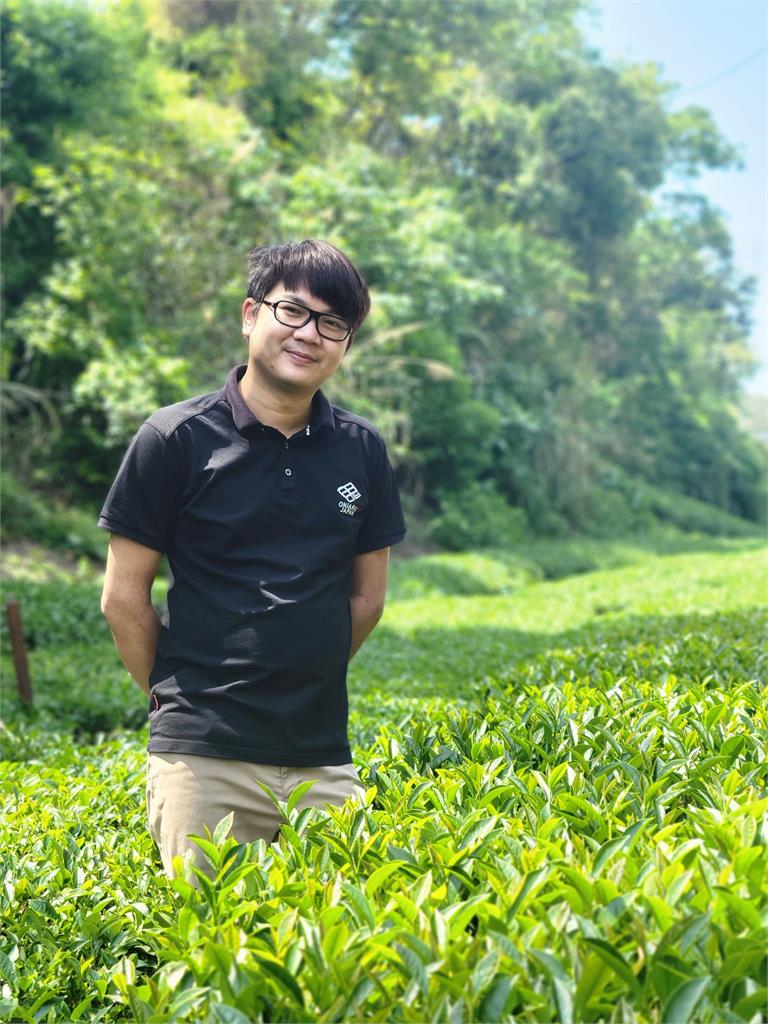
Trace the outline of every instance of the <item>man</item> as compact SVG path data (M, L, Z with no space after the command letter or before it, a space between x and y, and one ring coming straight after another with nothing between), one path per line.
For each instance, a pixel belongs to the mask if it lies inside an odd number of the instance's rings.
M233 810L233 834L241 841L276 840L282 818L257 781L265 782L282 801L304 780L315 780L298 805L341 804L360 787L347 738L346 666L380 618L384 606L389 548L406 535L397 487L381 436L369 422L329 403L319 388L337 369L370 307L367 286L346 256L327 242L313 240L255 249L249 255L248 295L242 306L242 332L248 343L248 363L232 370L223 389L158 410L139 430L129 447L98 521L111 532L102 606L125 666L149 699L147 806L150 830L169 876L174 855L188 852L201 867L205 861L187 834L201 834ZM162 553L167 555L172 574L166 619L160 623L149 596Z

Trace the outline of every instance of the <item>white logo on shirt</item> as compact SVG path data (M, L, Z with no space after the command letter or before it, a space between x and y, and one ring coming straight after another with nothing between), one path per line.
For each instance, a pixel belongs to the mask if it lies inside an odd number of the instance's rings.
M354 502L362 495L351 481L338 487L337 491L346 502Z

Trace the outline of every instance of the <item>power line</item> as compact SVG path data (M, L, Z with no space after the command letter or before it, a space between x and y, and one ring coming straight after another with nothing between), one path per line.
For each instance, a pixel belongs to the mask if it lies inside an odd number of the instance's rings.
M746 56L734 65L718 73L713 77L683 91L680 95L684 96L707 87L730 76L738 71L755 59L768 51L768 46L763 46Z

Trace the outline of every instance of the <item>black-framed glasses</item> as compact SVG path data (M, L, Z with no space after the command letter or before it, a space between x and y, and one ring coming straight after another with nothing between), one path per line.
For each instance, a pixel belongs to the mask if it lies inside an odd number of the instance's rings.
M316 321L317 330L321 337L336 342L344 342L350 334L352 329L346 321L332 314L314 311L299 303L289 300L281 300L274 302L263 299L264 304L271 307L276 320L283 325L298 328L304 326L312 319Z

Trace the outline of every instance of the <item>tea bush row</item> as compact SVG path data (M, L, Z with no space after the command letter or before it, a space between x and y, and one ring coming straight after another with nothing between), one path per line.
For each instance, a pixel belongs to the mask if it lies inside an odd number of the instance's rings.
M0 899L7 952L0 960L4 1013L15 1020L264 1021L342 1020L419 1021L758 1020L766 995L768 721L761 686L747 680L696 684L669 674L664 684L606 673L554 685L494 684L477 708L429 705L381 727L369 746L356 752L366 790L363 806L299 811L288 802L281 844L239 845L222 830L207 850L215 879L164 881L143 818L143 753L130 740L62 752L59 764L21 763L4 774L6 857Z
M501 561L478 556L432 556L422 561L421 577L412 569L397 569L399 593L411 592L420 578L422 596L390 601L383 622L349 668L350 705L368 713L370 707L407 707L410 700L441 696L454 700L475 700L487 676L566 680L575 672L681 672L693 678L764 677L767 655L763 612L756 607L760 584L768 578L768 559L748 551L743 554L687 555L624 568L559 581L524 585ZM4 682L3 718L17 739L0 730L0 757L17 758L36 748L28 726L69 731L84 741L117 728L139 728L146 720L146 704L123 668L99 609L99 583L78 578L69 583L14 581L13 588L22 602L26 629L33 645L29 655L36 701L32 712L24 712L12 691L12 666L7 652L2 663ZM647 613L648 593L661 590L659 605L670 610L665 614ZM483 571L490 593L468 596ZM679 586L679 580L694 579L686 594ZM441 597L440 588L457 592ZM688 611L693 602L705 610Z
M99 613L97 582L23 583L36 683L36 711L12 710L0 732L7 761L0 766L3 817L0 829L0 1015L13 1021L418 1021L758 1021L768 993L766 847L766 555L746 547L741 551L671 556L551 583L535 582L511 562L489 556L436 556L394 572L404 589L350 671L351 739L366 793L362 806L300 812L290 799L280 845L239 845L221 828L208 850L213 878L167 883L145 826L143 728L88 747L76 740L145 721L145 703L120 666Z

